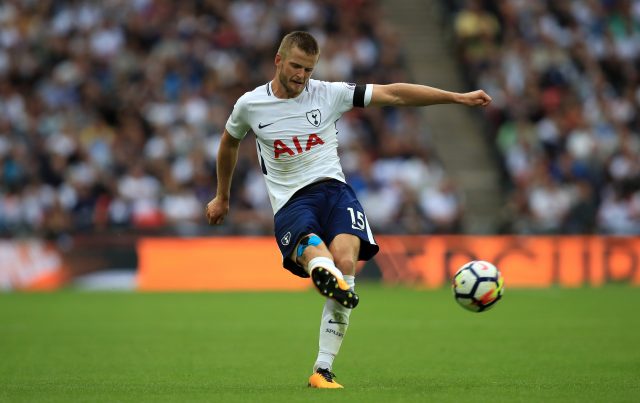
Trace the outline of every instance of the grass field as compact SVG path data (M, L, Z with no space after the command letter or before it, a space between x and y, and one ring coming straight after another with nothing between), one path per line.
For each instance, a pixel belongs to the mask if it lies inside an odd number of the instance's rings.
M571 290L508 290L494 310L477 315L457 307L448 290L427 291L364 285L359 287L362 302L352 315L351 325L334 369L346 389L337 391L311 390L305 387L315 355L322 298L314 292L294 293L210 293L186 294L94 293L71 291L48 294L0 294L0 401L15 402L164 402L237 402L270 401L348 402L585 402L640 402L640 289L621 286Z

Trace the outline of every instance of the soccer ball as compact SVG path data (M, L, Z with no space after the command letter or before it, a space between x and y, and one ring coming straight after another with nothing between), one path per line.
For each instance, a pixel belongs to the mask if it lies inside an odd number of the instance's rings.
M463 265L456 273L453 278L453 283L452 287L455 299L463 308L475 312L482 312L490 309L501 299L504 289L503 285L504 281L502 276L498 269L491 263L484 261L472 261Z

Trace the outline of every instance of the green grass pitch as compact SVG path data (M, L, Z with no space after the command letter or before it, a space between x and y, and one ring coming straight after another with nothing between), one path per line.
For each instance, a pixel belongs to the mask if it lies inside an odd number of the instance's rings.
M503 300L491 311L479 314L467 312L456 305L449 290L428 291L360 284L361 305L352 313L351 325L334 369L346 390L311 390L305 386L316 354L322 298L313 291L298 293L93 293L74 291L38 294L0 293L0 402L251 402L255 401L292 402L636 402L640 401L640 288L609 286L597 289L506 290Z

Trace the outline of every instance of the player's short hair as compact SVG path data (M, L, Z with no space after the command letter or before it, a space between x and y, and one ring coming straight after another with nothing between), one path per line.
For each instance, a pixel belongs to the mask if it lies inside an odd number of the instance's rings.
M286 35L283 38L278 49L278 53L282 57L286 57L292 48L297 47L308 55L318 55L320 52L318 44L315 38L307 32L301 31L293 31Z

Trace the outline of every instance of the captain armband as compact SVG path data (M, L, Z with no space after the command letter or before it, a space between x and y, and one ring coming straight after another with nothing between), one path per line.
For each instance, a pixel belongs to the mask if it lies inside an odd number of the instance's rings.
M362 84L359 84L355 86L353 99L353 103L354 107L365 107L365 101L366 85Z

